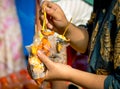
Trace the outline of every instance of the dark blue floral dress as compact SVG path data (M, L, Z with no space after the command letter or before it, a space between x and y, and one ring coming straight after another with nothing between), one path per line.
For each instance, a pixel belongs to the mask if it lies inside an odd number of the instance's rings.
M104 89L120 89L120 0L94 0L94 10L91 16L91 18L88 22L88 30L91 40L90 38L89 57L89 67L88 71L99 75L108 75L104 83Z

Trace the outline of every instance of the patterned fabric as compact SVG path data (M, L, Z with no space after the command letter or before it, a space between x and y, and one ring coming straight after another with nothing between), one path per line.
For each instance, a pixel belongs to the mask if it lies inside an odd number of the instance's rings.
M95 1L94 5L96 9L94 9L94 14L97 14L95 15L94 16L95 20L92 21L94 21L93 28L94 29L91 38L91 42L89 60L90 66L89 71L93 73L95 73L99 75L108 75L108 76L105 81L105 88L103 89L120 89L120 0L112 0L106 1L107 3L103 5L99 5L98 2L101 0L93 0ZM90 18L93 19L93 18L94 17Z
M0 72L1 70L0 74L0 78L2 76L6 76L6 75L15 71L21 70L20 69L25 67L23 57L22 51L22 47L21 43L22 44L20 28L18 20L16 13L16 9L14 4L14 0L0 0Z

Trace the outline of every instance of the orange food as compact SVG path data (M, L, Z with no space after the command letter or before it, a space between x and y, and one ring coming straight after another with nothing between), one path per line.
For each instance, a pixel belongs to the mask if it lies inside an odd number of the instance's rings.
M30 69L29 69L32 75L32 77L36 82L39 86L43 81L44 81L46 69L45 65L41 62L37 55L38 50L42 51L46 56L49 56L50 54L51 43L49 42L48 37L49 36L54 34L54 31L51 31L47 29L46 22L46 12L44 12L44 16L45 16L43 23L42 29L40 30L37 29L36 31L36 35L34 36L35 38L32 45L31 47L30 45L31 49L31 54L33 55L30 55L29 60L28 59L30 65ZM38 18L37 16L37 19L39 22ZM37 25L38 27L38 22ZM39 5L38 3L37 5Z
M54 34L54 31L49 32L48 30L48 32L41 30L41 33L45 36L49 36Z

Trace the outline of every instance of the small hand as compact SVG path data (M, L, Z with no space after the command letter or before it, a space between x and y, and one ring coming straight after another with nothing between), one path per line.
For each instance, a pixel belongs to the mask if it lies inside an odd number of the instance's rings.
M61 34L63 33L68 23L67 19L63 11L60 7L61 6L59 6L56 4L52 2L48 1L44 1L42 5L42 8L40 12L41 13L40 17L42 21L41 22L44 20L44 13L42 12L46 11L47 15L47 21L46 19L47 26L48 28L57 32Z
M45 80L69 80L69 76L68 76L71 70L71 67L69 65L58 63L56 63L50 60L47 56L42 53L43 52L38 51L38 56L40 60L44 63L47 68L47 70Z

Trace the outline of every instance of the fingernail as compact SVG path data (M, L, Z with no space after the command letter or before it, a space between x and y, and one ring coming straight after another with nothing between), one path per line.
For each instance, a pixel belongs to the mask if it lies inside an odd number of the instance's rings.
M39 49L38 51L38 55L42 54L42 53Z

